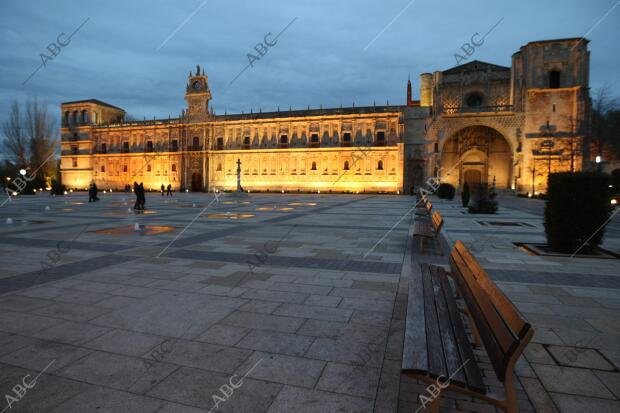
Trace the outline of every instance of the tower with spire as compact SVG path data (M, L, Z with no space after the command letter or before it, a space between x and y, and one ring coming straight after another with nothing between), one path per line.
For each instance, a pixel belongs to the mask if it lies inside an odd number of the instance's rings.
M406 106L410 107L415 106L419 106L421 102L417 101L414 101L412 97L412 84L410 78L410 76L408 76L407 87L407 95Z

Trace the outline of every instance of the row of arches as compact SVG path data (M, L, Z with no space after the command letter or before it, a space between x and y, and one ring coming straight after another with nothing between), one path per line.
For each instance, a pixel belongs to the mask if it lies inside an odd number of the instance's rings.
M62 119L63 126L82 125L93 123L97 124L97 113L93 111L92 113L85 109L83 110L65 111L63 115L63 121Z
M368 131L365 135L360 132L354 135L350 132L343 132L341 136L338 132L331 136L325 133L321 136L317 133L310 133L309 136L304 133L298 135L295 133L291 136L285 133L280 134L277 138L273 135L270 137L264 136L261 138L255 135L254 137L246 136L242 138L231 138L217 137L215 141L214 149L219 150L236 149L273 148L314 147L331 146L379 146L394 145L398 143L399 139L395 132L388 133L385 131L377 131L373 134Z

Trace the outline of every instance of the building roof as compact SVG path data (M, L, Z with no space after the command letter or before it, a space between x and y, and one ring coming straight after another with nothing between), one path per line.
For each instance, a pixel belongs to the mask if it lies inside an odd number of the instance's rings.
M470 66L478 65L480 67L490 67L495 70L509 71L511 69L508 67L502 66L489 63L477 60L476 60L456 66L442 72L444 74L460 73L462 71L470 69Z
M379 106L347 107L341 108L310 109L302 110L283 110L268 112L260 112L236 114L215 115L215 119L217 121L266 119L279 118L300 117L340 115L363 114L383 113L398 112L403 110L407 106L397 105L381 105Z
M112 105L97 99L94 99L90 98L92 99L78 100L76 101L62 102L61 105L75 104L88 103L92 103L109 107L118 110L125 112L123 109Z

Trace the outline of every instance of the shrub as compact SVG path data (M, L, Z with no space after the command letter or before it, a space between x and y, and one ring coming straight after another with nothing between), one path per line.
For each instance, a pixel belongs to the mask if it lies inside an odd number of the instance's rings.
M620 169L616 169L611 173L613 189L616 191L620 191Z
M486 184L479 184L475 192L468 209L470 213L489 214L493 214L497 212L498 206L496 199L495 201L496 194L494 189L490 190L489 189Z
M462 189L461 196L462 205L465 209L468 206L470 198L470 193L469 186L467 182L465 182Z
M440 199L446 199L451 200L454 198L455 192L455 188L451 184L445 183L443 183L439 185L438 189L437 194Z
M584 248L588 251L601 244L604 234L604 228L600 228L608 219L611 210L609 192L609 176L598 172L564 172L551 174L548 179L547 197L544 214L545 220L544 224L547 242L551 248L558 252L573 253L587 242Z
M51 182L51 193L55 195L64 195L64 192L66 189L65 185L61 184L61 183L54 179L52 179Z

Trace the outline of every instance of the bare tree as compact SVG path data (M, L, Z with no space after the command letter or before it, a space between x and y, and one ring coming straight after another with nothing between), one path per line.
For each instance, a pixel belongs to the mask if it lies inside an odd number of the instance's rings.
M13 101L8 119L3 123L2 128L4 136L2 144L8 156L8 160L20 168L28 166L28 160L29 156L28 149L29 149L28 140L24 132L22 118L20 111L18 101Z
M610 132L609 128L608 115L618 107L619 101L618 97L611 96L610 88L609 84L599 88L594 93L591 118L591 128L590 133L594 136L596 144L597 155L602 155L604 143L608 140Z
M43 178L52 176L55 169L55 162L50 161L56 149L57 142L56 133L55 120L48 114L47 107L35 99L27 102L26 108L25 131L30 143L31 166L37 170L37 176Z

